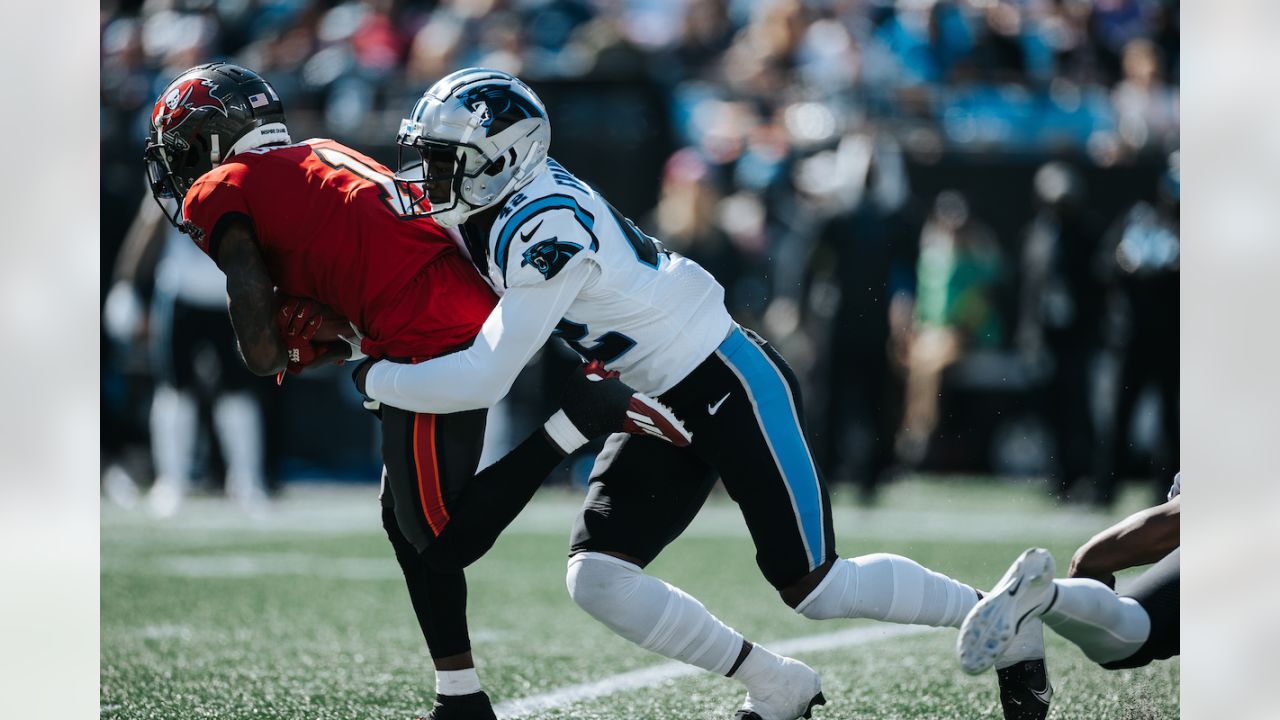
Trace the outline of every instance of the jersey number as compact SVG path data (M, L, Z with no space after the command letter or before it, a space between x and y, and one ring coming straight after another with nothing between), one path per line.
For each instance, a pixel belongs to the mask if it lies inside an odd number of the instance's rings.
M367 181L379 186L381 199L391 212L401 218L413 217L415 215L405 203L410 200L410 194L414 191L412 187L401 184L399 192L394 178L370 166L366 163L346 153L327 147L312 147L315 154L327 165L338 170L345 170Z
M580 343L589 334L587 325L561 319L551 335L561 338L576 352L586 360L597 360L608 365L630 350L636 344L634 340L618 332L610 331L601 336L591 348Z
M663 251L659 242L641 231L627 218L606 201L605 203L618 225L623 236L631 246L637 257L641 262L655 268L659 267L659 253Z

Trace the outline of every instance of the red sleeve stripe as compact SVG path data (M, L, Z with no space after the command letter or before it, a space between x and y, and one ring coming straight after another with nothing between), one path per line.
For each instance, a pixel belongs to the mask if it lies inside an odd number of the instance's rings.
M420 497L425 518L436 537L440 534L449 520L449 516L443 499L435 439L436 416L432 414L420 413L414 415L413 436L413 452Z

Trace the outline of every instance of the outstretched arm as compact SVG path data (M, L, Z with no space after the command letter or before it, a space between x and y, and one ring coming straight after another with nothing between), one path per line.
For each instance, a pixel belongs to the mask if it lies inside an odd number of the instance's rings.
M542 346L578 294L599 271L593 262L579 262L545 283L509 288L486 320L472 345L465 350L414 365L380 361L369 366L363 387L369 397L391 406L415 412L444 413L491 407L507 393L516 377L532 355Z
M1072 559L1068 576L1094 578L1114 587L1114 573L1120 570L1157 561L1180 545L1180 495L1165 503L1136 513L1098 534L1078 549Z
M227 277L228 304L231 320L245 364L256 375L264 376L277 374L286 368L287 358L286 348L276 329L273 319L275 305L274 286L268 274L265 261L255 241L252 227L247 221L235 219L225 222L218 230L220 237L216 239L217 256L215 260Z

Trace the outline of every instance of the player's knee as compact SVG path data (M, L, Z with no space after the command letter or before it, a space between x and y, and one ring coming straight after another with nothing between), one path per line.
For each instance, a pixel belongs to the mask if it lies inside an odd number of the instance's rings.
M819 620L831 619L845 616L839 600L848 584L857 582L855 575L857 568L852 563L845 561L837 561L831 565L826 574L806 597L794 608L797 613L810 619Z
M832 564L826 575L808 596L795 608L796 612L810 619L821 620L851 617L850 612L857 612L861 616L877 617L889 611L893 599L895 587L899 584L898 565L911 562L900 556L887 553L876 553L849 559L841 559Z
M568 561L566 583L569 594L575 603L585 611L597 617L616 607L628 597L642 576L642 571L638 566L615 557L596 552L584 552L573 555Z

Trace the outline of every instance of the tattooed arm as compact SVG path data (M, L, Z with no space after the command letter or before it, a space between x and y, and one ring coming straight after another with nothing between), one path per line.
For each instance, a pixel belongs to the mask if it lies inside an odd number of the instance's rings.
M217 230L221 236L216 242L217 254L216 261L227 277L228 304L231 320L244 362L250 371L259 376L273 375L285 370L287 358L285 345L279 336L273 318L275 304L273 283L269 277L264 259L255 241L252 227L246 220L235 219L226 223Z

